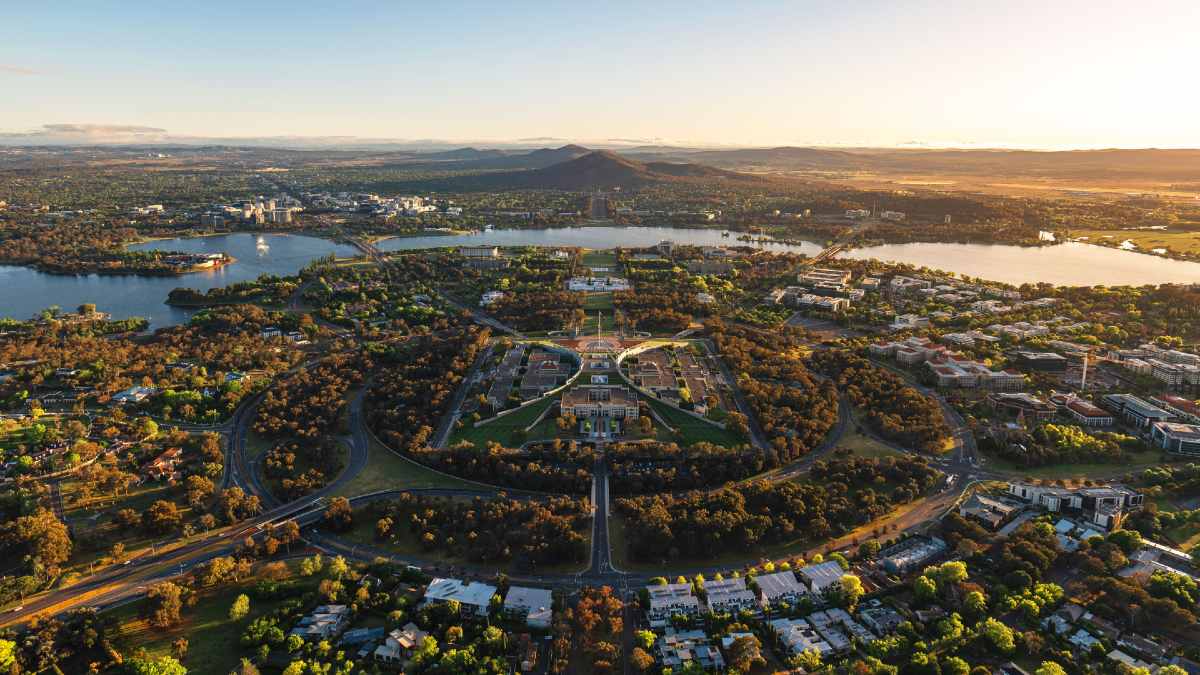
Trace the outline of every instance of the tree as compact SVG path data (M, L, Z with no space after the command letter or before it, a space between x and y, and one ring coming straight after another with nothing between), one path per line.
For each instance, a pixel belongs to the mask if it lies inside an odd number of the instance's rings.
M821 668L822 663L819 651L815 648L809 648L789 660L789 663L795 667L803 669L808 672L814 672Z
M630 659L631 664L640 672L647 672L654 664L654 658L640 646L636 646L631 650Z
M189 642L185 637L181 637L172 642L172 653L175 658L181 660L186 656L189 646Z
M1012 630L1007 626L993 617L989 617L980 624L981 635L986 638L993 648L1002 655L1006 655L1012 652L1015 647L1015 640Z
M185 481L187 500L190 506L194 508L199 508L214 493L215 487L213 481L201 475L191 475Z
M10 640L0 639L0 669L7 671L12 667L15 662L16 643Z
M963 659L956 656L951 656L941 661L940 665L942 675L968 675L970 672L970 665Z
M260 672L250 659L243 657L238 667L231 675L260 675Z
M153 659L145 656L138 656L127 660L124 665L125 672L131 675L186 675L188 671L178 660L170 656L164 656Z
M302 649L304 645L304 640L298 635L293 634L288 636L285 646L288 653L295 653Z
M311 557L302 559L300 565L300 572L301 576L313 576L320 573L324 566L324 560L318 552Z
M635 634L635 641L637 645L648 651L652 649L657 639L656 633L648 630L638 630Z
M235 600L229 610L229 618L233 621L238 621L242 619L249 613L250 607L249 597L245 594L239 594Z
M137 432L142 439L151 439L155 437L159 434L159 426L154 420L148 417L140 417L137 423Z
M1067 675L1065 669L1057 663L1053 661L1044 661L1035 672L1035 675Z
M53 512L46 509L40 509L30 515L19 517L5 529L6 539L24 549L29 556L36 561L48 566L56 566L69 559L72 551L72 544L67 526L55 516Z
M979 618L986 614L988 609L986 596L980 591L971 591L966 596L964 600L964 607L969 614L974 618Z
M182 516L177 505L173 502L166 500L156 500L143 516L143 524L153 532L163 534L177 530L182 520Z
M852 574L846 574L841 577L841 594L848 608L853 608L861 598L865 591L860 579L856 576Z
M339 555L333 559L330 563L328 571L328 576L333 579L340 580L344 579L350 575L350 568L348 563L344 557Z
M732 642L728 651L729 658L728 663L742 673L749 673L754 666L766 662L761 655L761 644L757 637L750 635L737 638Z
M144 605L150 625L162 629L169 628L180 623L183 604L183 589L172 582L162 582L150 588Z
M349 530L353 527L353 512L349 500L344 497L334 497L330 502L324 515L324 520L327 526L332 530L336 532L345 532Z

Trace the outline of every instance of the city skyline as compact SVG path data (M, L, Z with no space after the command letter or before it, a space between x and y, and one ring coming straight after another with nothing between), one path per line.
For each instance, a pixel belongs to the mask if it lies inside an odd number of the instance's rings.
M603 145L953 147L1056 149L1126 147L1200 147L1200 127L1191 119L1200 91L1186 84L1200 51L1188 32L1200 15L1200 7L1182 0L1157 0L1129 8L1098 8L1085 3L959 3L951 7L916 1L835 7L817 3L581 8L521 4L503 8L470 4L396 9L355 2L334 10L267 3L250 8L220 1L198 8L147 11L145 6L114 4L65 12L60 6L28 6L9 9L10 25L18 27L0 47L0 82L9 98L0 120L0 144L270 140L330 144L391 140L528 146L575 142Z

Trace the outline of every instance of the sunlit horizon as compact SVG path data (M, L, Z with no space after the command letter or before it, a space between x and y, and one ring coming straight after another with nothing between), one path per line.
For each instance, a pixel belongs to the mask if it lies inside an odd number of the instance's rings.
M0 80L8 99L0 116L0 144L49 144L301 141L329 145L392 141L447 145L535 146L574 143L604 147L671 145L695 147L826 147L1023 149L1200 148L1200 89L1193 81L1200 48L1193 34L1200 6L1186 0L1153 0L1133 6L1101 7L1085 2L940 3L918 0L909 2L692 4L618 5L590 8L524 3L507 7L471 3L397 8L356 1L336 8L218 2L184 9L120 4L64 10L49 4L8 8L9 35L0 47Z

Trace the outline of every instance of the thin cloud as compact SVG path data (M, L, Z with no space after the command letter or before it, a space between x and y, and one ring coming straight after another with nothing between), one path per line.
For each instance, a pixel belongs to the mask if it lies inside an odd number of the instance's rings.
M4 73L30 76L43 74L40 71L20 66L8 64L0 64L0 73Z

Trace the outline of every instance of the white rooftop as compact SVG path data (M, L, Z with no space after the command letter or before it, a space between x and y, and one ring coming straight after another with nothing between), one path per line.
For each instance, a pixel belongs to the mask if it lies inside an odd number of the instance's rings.
M496 592L496 587L479 582L464 582L458 579L434 578L427 587L425 594L426 600L441 601L455 600L462 604L486 608L490 605L491 598Z

